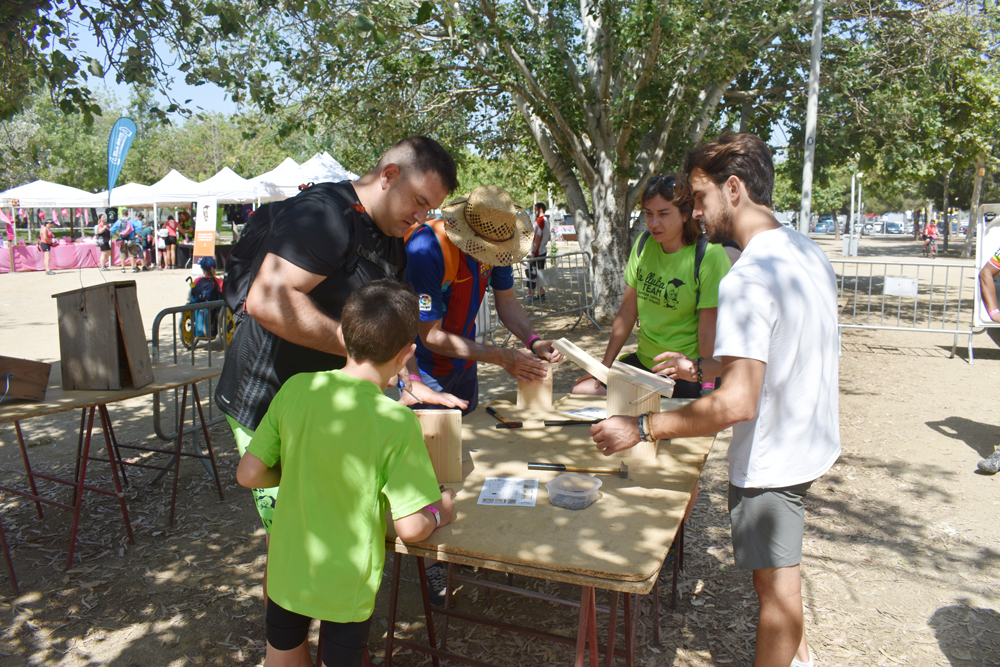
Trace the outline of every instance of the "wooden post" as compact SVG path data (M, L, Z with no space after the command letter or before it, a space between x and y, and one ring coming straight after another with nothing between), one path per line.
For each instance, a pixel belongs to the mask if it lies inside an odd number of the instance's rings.
M462 471L462 416L460 410L414 409L420 421L424 439L437 479L438 483L461 483L463 478Z
M528 382L518 379L516 407L525 407L551 408L553 404L553 364L544 361L548 373L543 381Z

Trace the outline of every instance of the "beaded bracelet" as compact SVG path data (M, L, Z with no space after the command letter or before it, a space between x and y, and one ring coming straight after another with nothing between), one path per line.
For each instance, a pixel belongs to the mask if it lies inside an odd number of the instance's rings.
M695 363L696 363L697 381L699 385L703 383L703 378L702 363L703 359L702 357L698 357Z

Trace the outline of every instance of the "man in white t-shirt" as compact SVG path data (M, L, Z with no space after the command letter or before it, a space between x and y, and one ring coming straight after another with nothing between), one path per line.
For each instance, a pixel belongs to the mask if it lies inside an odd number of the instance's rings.
M702 360L702 374L714 378L721 371L721 388L678 410L639 417L613 417L590 428L598 447L608 454L635 446L638 441L713 434L731 426L734 434L729 450L729 502L736 566L751 570L760 606L754 667L796 667L813 665L805 636L800 573L805 495L811 483L830 469L840 455L836 281L831 265L819 247L806 236L779 225L770 211L774 172L769 148L755 135L726 133L717 140L689 151L679 183L683 198L693 203L693 216L701 219L713 244L733 239L744 249L740 258L720 283L714 359Z

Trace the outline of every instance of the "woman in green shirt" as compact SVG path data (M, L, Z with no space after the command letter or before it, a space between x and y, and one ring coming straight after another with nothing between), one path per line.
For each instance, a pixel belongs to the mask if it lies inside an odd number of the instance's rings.
M701 243L706 247L696 276L695 267L701 230L688 207L680 208L673 203L675 175L650 178L641 197L649 235L639 239L631 251L626 271L626 291L612 327L612 331L603 360L604 365L610 367L619 354L637 322L641 321L636 352L620 358L624 363L669 377L676 382L674 398L697 398L700 394L699 371L705 383L714 381L719 365L710 359L714 349L719 282L732 264L721 245ZM579 380L572 392L580 394L605 394L607 389L588 374Z

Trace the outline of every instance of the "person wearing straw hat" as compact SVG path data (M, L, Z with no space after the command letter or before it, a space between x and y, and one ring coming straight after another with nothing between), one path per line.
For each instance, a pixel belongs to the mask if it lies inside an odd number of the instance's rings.
M442 208L442 217L419 226L406 239L407 264L406 279L417 291L421 318L415 363L419 372L411 375L412 381L469 402L464 415L474 410L478 403L477 361L498 364L519 381L540 381L546 377L547 369L542 360L556 362L562 357L549 340L542 340L534 331L523 308L513 292L513 266L531 251L534 234L527 213L515 203L507 192L497 186L484 186ZM525 344L523 349L510 349L477 343L475 320L487 288L492 286L497 313L502 323Z

